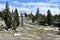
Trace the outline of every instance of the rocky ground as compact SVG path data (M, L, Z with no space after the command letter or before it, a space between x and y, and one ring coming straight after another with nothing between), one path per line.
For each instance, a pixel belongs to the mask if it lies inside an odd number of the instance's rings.
M44 35L41 37L37 37L27 38L19 36L20 37L14 36L10 36L12 35L6 36L8 35L0 36L0 40L60 40L60 35L55 35L49 34L51 35L47 34L49 35Z
M22 28L21 25L15 30L17 31L14 31L10 29L8 31L4 29L1 31L0 32L0 40L60 40L60 35L57 34L59 31L57 27L45 26L39 25L41 26L37 25L33 25L28 23L29 21L26 22L24 19L24 26ZM5 23L3 22L2 22L3 25ZM1 24L1 21L0 23Z

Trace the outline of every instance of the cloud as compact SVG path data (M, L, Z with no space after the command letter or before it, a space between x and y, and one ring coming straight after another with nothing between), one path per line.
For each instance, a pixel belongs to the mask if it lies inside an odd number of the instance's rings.
M59 14L60 12L59 8L57 8L45 7L43 8L42 6L40 9L40 12L44 14L44 12L47 16L47 10L49 9L51 11L52 15ZM41 9L42 9L42 10L41 11Z
M60 0L49 0L51 1L47 1L50 2L60 2Z
M51 0L47 2L32 2L22 3L17 2L19 1L14 1L12 2L18 5L22 5L27 6L27 5L30 6L32 5L36 6L34 5L39 6L60 6L60 5L59 5L55 3L48 3L48 2L52 1Z
M42 2L32 2L24 3L20 3L16 1L13 2L18 5L24 5L21 7L25 8L23 7L28 7L26 8L31 10L29 11L32 11L34 14L36 11L37 7L39 7L41 13L44 14L44 12L47 16L47 11L49 8L51 12L54 16L54 14L58 14L60 11L58 7L60 7L60 5L55 3ZM22 10L26 10L27 9L22 9ZM28 11L29 10L27 10L27 11Z
M14 10L12 11L14 11L16 7L18 10L19 15L22 11L24 13L25 12L30 13L30 9L22 7L18 7L10 6L10 11Z
M3 1L9 1L7 0L0 0L0 2Z
M54 16L54 14L58 14L60 11L59 9L60 5L55 3L47 2L30 2L24 3L20 3L18 1L14 1L9 5L10 9L10 12L13 8L14 11L16 7L17 8L19 13L22 11L25 12L30 13L31 11L34 15L36 12L37 7L39 7L40 13L45 14L47 15L47 11L49 8L51 12ZM4 9L5 5L1 4L0 5L1 5L0 8L0 9ZM10 5L13 4L15 5ZM14 6L17 5L19 6ZM51 1L53 0L49 0Z
M5 7L4 4L0 4L0 11L4 10Z

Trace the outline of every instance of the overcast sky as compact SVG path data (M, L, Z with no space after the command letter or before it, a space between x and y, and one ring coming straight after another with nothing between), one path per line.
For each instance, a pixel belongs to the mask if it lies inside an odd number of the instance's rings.
M31 11L34 15L36 12L36 10L39 6L40 13L45 14L47 14L47 10L50 9L52 14L54 15L55 14L59 14L60 12L60 8L59 10L60 6L60 0L7 0L9 4L10 10L10 12L13 8L13 11L16 7L17 8L19 13L22 11L25 12L30 13ZM5 7L6 0L0 0L0 10L3 10Z

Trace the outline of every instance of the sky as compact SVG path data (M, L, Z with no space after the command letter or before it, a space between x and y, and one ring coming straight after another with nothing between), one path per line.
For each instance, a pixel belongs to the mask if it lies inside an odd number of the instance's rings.
M5 5L6 1L8 1L9 5L10 11L15 10L15 8L17 8L20 15L21 11L22 13L27 12L28 14L32 12L34 15L36 12L37 8L39 8L40 13L43 14L47 15L47 11L50 10L52 15L59 14L60 12L60 0L4 0L0 0L0 11L5 9Z

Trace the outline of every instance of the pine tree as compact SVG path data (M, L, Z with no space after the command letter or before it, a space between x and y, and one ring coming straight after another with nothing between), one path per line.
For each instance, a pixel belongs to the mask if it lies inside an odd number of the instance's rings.
M25 12L24 11L24 16L27 17L27 13Z
M36 20L40 19L39 18L39 8L37 8L36 16Z
M32 19L33 15L32 11L29 16L30 19Z
M31 11L30 18L34 17L33 16L33 13Z
M15 17L14 17L17 23L17 26L19 26L20 22L19 21L19 17L17 7L14 12Z
M7 29L11 28L11 17L9 9L9 5L7 1L6 4L6 6L4 12L4 20L7 27Z
M48 10L47 13L47 24L50 26L52 23L52 16L50 10Z
M34 24L35 20L35 16L32 17L32 21Z

